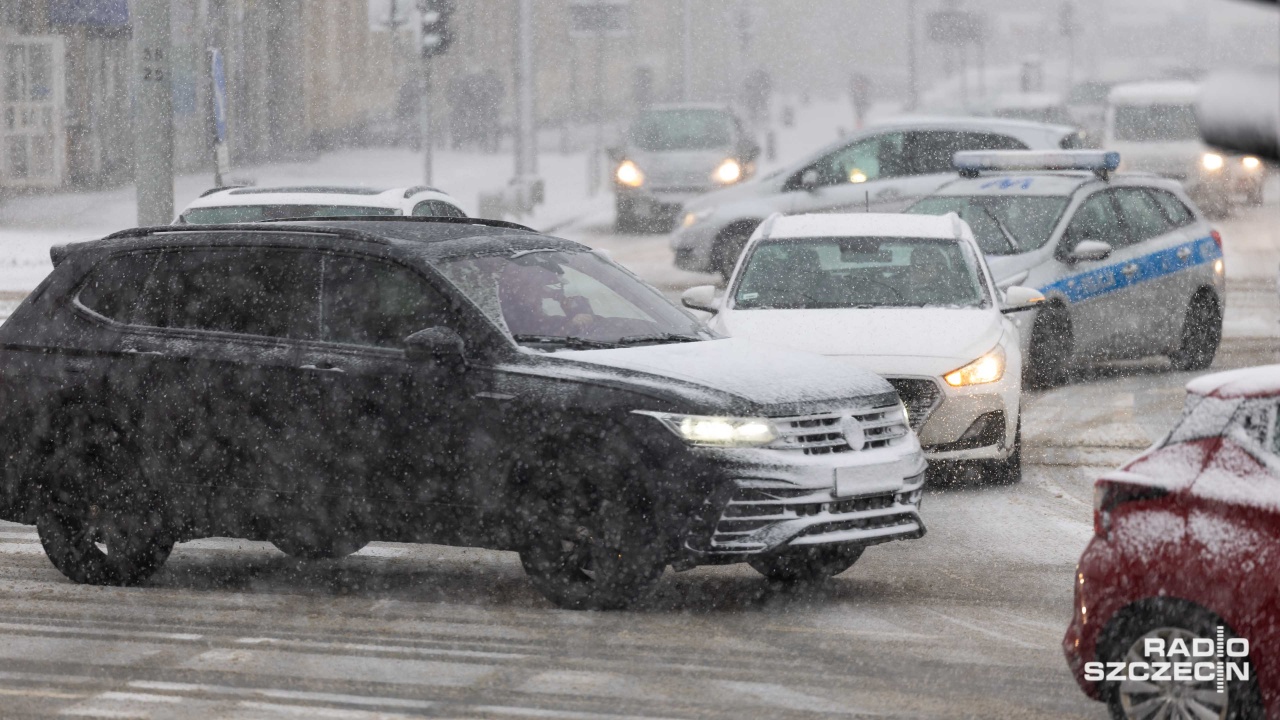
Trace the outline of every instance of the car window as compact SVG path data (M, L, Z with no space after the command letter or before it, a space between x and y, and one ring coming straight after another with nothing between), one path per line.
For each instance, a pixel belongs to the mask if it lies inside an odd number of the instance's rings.
M1123 230L1110 191L1103 191L1090 196L1076 211L1069 224L1064 239L1064 249L1068 250L1074 249L1075 245L1084 240L1095 240L1118 246L1125 242Z
M437 200L427 200L417 204L414 208L412 214L415 216L448 217L461 218L467 216L460 209L449 203Z
M402 347L404 339L416 332L432 327L451 324L447 302L421 275L407 267L371 258L353 256L331 255L324 258L324 288L321 315L322 339L330 342L379 347Z
M1154 105L1120 105L1115 108L1113 135L1116 140L1136 142L1156 142L1199 141L1200 133L1193 104L1156 104Z
M1170 192L1156 189L1148 189L1148 191L1164 211L1166 216L1172 223L1173 227L1181 227L1191 224L1195 221L1194 216L1182 201Z
M133 324L167 328L225 332L293 339L313 339L318 335L319 265L317 256L308 252L283 249L233 248L171 250L159 253L131 320Z
M1017 254L1040 248L1049 240L1068 202L1067 198L1051 196L1033 196L976 195L972 196L937 196L924 198L904 212L914 214L944 215L953 211L969 224L982 252L991 255L1004 255Z
M748 259L734 296L736 309L836 309L874 307L981 306L987 299L977 259L960 242L929 239L857 237L849 238L812 238L772 241L759 244Z
M904 135L900 133L887 133L857 141L826 156L809 168L818 172L818 186L835 186L852 183L856 184L879 179L901 176L909 173L904 152Z
M81 305L108 319L125 324L133 324L136 311L140 304L144 288L160 256L160 252L144 252L112 257L101 262L93 268L78 292L77 299Z
M1140 188L1122 188L1114 191L1124 223L1128 231L1127 238L1130 244L1146 240L1168 232L1172 228L1160 207L1146 191Z
M909 174L922 174L949 173L953 171L953 158L956 152L974 150L1024 150L1028 147L1017 139L993 133L938 131L923 131L907 133L906 151L909 158Z

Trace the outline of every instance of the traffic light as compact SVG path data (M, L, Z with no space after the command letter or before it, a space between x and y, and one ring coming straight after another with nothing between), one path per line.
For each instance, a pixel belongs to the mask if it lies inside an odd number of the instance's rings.
M454 10L454 0L419 0L418 4L421 18L421 51L424 58L430 58L444 54L453 42L453 33L449 23Z

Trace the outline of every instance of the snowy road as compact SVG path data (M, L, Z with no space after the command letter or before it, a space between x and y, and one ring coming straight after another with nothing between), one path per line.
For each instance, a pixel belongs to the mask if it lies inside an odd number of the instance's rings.
M1091 531L1092 479L1159 436L1178 412L1186 375L1165 373L1157 362L1093 373L1070 386L1028 398L1024 423L1029 463L1024 481L1016 487L934 489L923 502L929 533L923 540L875 547L848 573L814 591L773 589L744 565L667 575L649 606L627 614L556 611L526 582L515 554L377 543L343 562L299 563L260 543L215 539L179 545L164 569L143 589L105 589L71 585L45 560L33 528L0 523L0 718L392 718L405 716L599 718L731 718L758 717L1105 718L1104 707L1086 700L1073 685L1058 646L1070 612L1073 564ZM1226 224L1230 287L1229 334L1217 366L1230 367L1276 361L1277 301L1270 278L1280 252L1273 207ZM663 236L609 236L606 218L591 218L563 233L605 248L672 293L709 278L673 271Z

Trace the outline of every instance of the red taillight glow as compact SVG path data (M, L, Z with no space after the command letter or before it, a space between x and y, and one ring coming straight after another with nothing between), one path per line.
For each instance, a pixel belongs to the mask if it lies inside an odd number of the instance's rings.
M1221 234L1216 229L1211 231L1210 235L1220 252L1223 247L1223 242Z

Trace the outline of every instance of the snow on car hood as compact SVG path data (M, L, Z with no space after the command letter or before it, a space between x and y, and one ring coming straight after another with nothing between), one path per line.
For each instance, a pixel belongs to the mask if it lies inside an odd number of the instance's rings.
M1003 332L1002 316L989 309L963 308L878 308L874 309L726 311L715 319L716 326L729 335L822 355L864 358L862 365L878 372L908 372L912 374L944 372L980 356L993 348L999 341ZM945 370L934 370L935 366L947 366Z
M860 397L890 392L893 388L879 376L844 363L810 354L780 349L738 338L686 343L676 343L628 348L577 351L555 353L561 359L669 377L728 393L762 405L774 405Z

